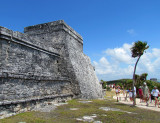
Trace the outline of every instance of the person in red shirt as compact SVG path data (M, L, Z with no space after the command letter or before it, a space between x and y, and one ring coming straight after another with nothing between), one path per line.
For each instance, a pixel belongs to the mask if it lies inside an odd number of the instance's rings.
M140 98L140 104L142 102L143 98L143 93L141 85L138 90Z

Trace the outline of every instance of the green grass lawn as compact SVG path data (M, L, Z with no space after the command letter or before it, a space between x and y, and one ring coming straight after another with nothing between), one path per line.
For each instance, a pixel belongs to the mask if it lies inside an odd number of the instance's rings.
M67 105L63 105L56 108L58 109L52 111L48 113L36 112L28 112L19 114L5 119L1 119L0 122L1 123L16 123L20 122L33 123L80 123L83 121L77 121L76 118L81 118L84 116L90 116L94 114L96 114L97 117L93 119L96 121L101 121L104 123L140 123L159 123L160 121L160 113L158 112L142 109L135 107L131 107L127 105L122 104L117 102L107 95L105 99L103 100L90 100L94 102L86 103L80 103L79 100L70 100ZM107 107L120 109L122 111L106 111L99 109L101 107ZM78 108L78 110L70 110L70 108ZM127 113L127 111L129 112L133 112L131 113Z

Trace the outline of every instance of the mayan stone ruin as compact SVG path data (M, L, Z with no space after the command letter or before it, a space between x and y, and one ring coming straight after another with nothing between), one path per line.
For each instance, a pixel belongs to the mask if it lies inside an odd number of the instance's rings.
M102 98L102 88L97 78L93 67L91 64L90 58L83 53L83 38L62 20L57 21L31 26L24 28L24 33L16 32L0 26L0 118L25 111L29 111L33 109L37 106L40 106L45 103L52 103L59 102L67 100L74 98L83 98L87 99Z

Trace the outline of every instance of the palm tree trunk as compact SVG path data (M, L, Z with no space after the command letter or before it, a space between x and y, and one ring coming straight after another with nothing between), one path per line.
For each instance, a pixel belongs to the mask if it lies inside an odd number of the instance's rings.
M133 79L132 87L133 89L133 106L137 105L136 104L136 101L134 93L134 89L135 81L135 74L137 65L139 60L141 56L139 56L137 60L134 68Z

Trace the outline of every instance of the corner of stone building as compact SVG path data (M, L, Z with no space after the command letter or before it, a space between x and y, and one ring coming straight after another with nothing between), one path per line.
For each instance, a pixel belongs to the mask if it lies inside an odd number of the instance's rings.
M63 71L67 72L69 74L63 76L67 76L72 79L71 80L72 86L72 90L75 96L74 96L75 98L80 97L81 93L78 80L77 80L74 69L69 57L70 55L69 48L70 48L68 44L70 39L71 40L74 39L74 44L77 44L78 41L81 46L82 49L83 47L83 40L81 36L69 26L62 20L58 20L60 21L55 21L47 23L35 25L27 27L24 28L24 33L28 35L34 39L34 38L37 39L43 44L44 41L46 46L47 43L51 45L48 46L51 46L58 50L58 52L61 56L61 62L59 66L59 69L61 69L61 74L65 73ZM72 47L71 44L70 46Z

